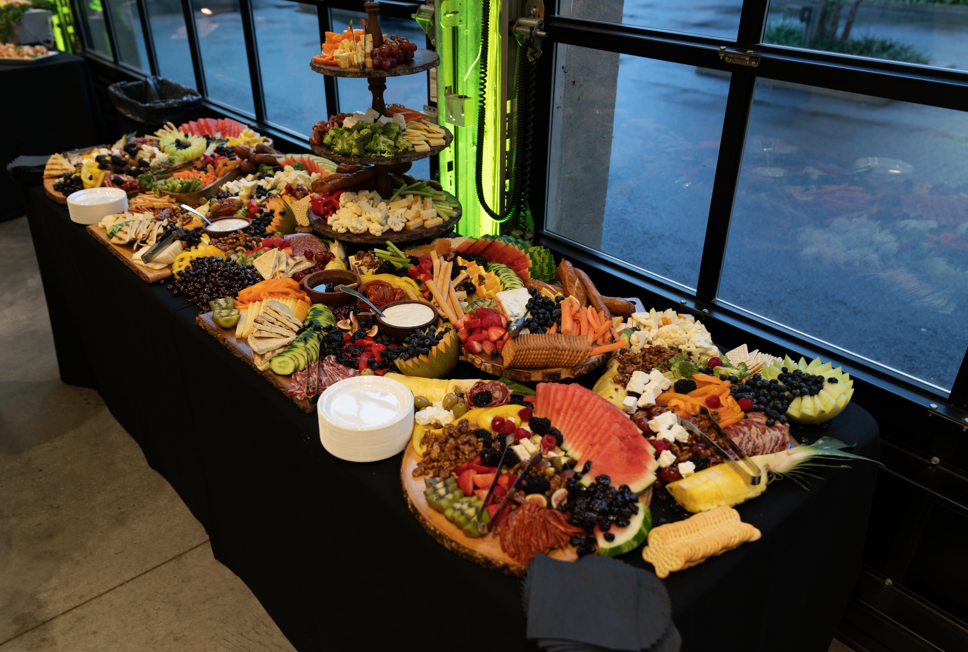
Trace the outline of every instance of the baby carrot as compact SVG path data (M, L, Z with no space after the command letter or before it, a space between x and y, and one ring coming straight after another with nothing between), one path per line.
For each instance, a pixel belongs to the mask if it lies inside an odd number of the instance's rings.
M567 300L560 303L562 312L561 316L562 332L564 334L572 334L572 327L571 304Z
M593 356L612 351L618 349L627 347L628 343L623 339L619 339L617 342L610 344L599 346L592 349L590 356Z

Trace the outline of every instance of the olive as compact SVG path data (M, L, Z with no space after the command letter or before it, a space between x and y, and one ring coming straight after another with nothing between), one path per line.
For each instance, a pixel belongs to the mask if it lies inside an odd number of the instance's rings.
M446 410L450 410L460 401L456 394L452 393L448 393L443 397L442 402L442 408Z
M414 405L416 409L423 409L428 407L432 404L427 397L421 396L416 396L414 399Z
M455 419L460 419L468 410L466 403L462 401L458 401L450 410L453 414Z
M365 368L364 370L360 372L360 375L365 376L371 375L375 375L375 373L372 369L368 368Z

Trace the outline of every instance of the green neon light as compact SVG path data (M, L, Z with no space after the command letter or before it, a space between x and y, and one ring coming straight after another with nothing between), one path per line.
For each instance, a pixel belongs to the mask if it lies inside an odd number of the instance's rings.
M445 0L438 4L436 24L437 49L442 61L438 70L438 109L442 123L446 116L445 89L450 88L452 93L471 96L473 109L467 120L469 127L448 126L454 133L454 144L439 155L442 185L461 201L463 215L458 229L462 235L479 237L483 234L499 234L499 225L484 214L478 203L475 183L478 96L480 77L481 0L462 0L459 4ZM499 133L500 117L500 63L501 41L499 26L501 2L492 0L489 45L487 115L483 178L489 203L493 206L500 205L500 186L496 181L501 176L498 167L501 145L493 135Z

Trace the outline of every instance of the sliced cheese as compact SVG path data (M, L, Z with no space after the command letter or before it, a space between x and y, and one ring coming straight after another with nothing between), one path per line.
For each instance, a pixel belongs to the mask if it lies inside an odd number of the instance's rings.
M413 230L419 228L423 225L424 220L420 218L416 218L407 222L406 226L407 230Z
M444 139L440 138L435 138L431 137L426 139L430 146L435 147L443 146L446 144Z
M425 152L430 151L431 148L427 145L423 143L417 143L413 145L414 151L419 152Z
M423 201L423 203L422 210L427 211L425 210L429 210L434 207L433 206L431 197L425 197Z
M235 335L236 339L241 339L243 331L247 321L247 316L248 310L243 308L240 312L239 320L237 324Z
M429 229L438 226L443 223L442 219L438 217L438 218L429 219L424 221L424 227Z
M406 198L391 202L388 206L388 210L392 211L400 209L406 209L410 207L410 203Z
M423 210L419 212L419 217L425 220L428 221L438 217L435 209L432 208L428 210Z

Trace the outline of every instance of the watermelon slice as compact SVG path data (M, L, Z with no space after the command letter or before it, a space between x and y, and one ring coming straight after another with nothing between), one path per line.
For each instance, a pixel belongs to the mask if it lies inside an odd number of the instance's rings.
M612 541L607 541L599 527L595 525L594 532L597 539L599 554L605 556L617 556L632 551L645 541L651 528L651 512L646 505L639 503L637 513L631 518L628 526L623 528L612 525L609 531L613 536Z
M247 128L245 124L229 118L223 118L216 120L209 118L203 118L196 121L187 122L179 127L179 130L196 136L201 136L208 135L213 136L220 133L222 138L238 137L243 130Z
M284 166L299 163L303 165L308 172L319 174L322 176L328 176L335 168L335 164L330 165L330 167L326 167L325 163L332 163L321 157L305 154L287 154L279 158L279 165Z
M494 262L498 262L499 254L506 246L503 242L496 240L491 240L479 253L479 255L483 256L489 261Z
M607 439L603 439L601 445L589 453L587 458L592 460L591 471L582 478L582 484L590 484L598 475L607 474L613 486L627 485L636 493L642 493L655 482L656 477L653 471L649 469L615 437Z
M467 252L472 246L476 244L477 240L469 238L463 242L456 248L456 252L461 253Z

